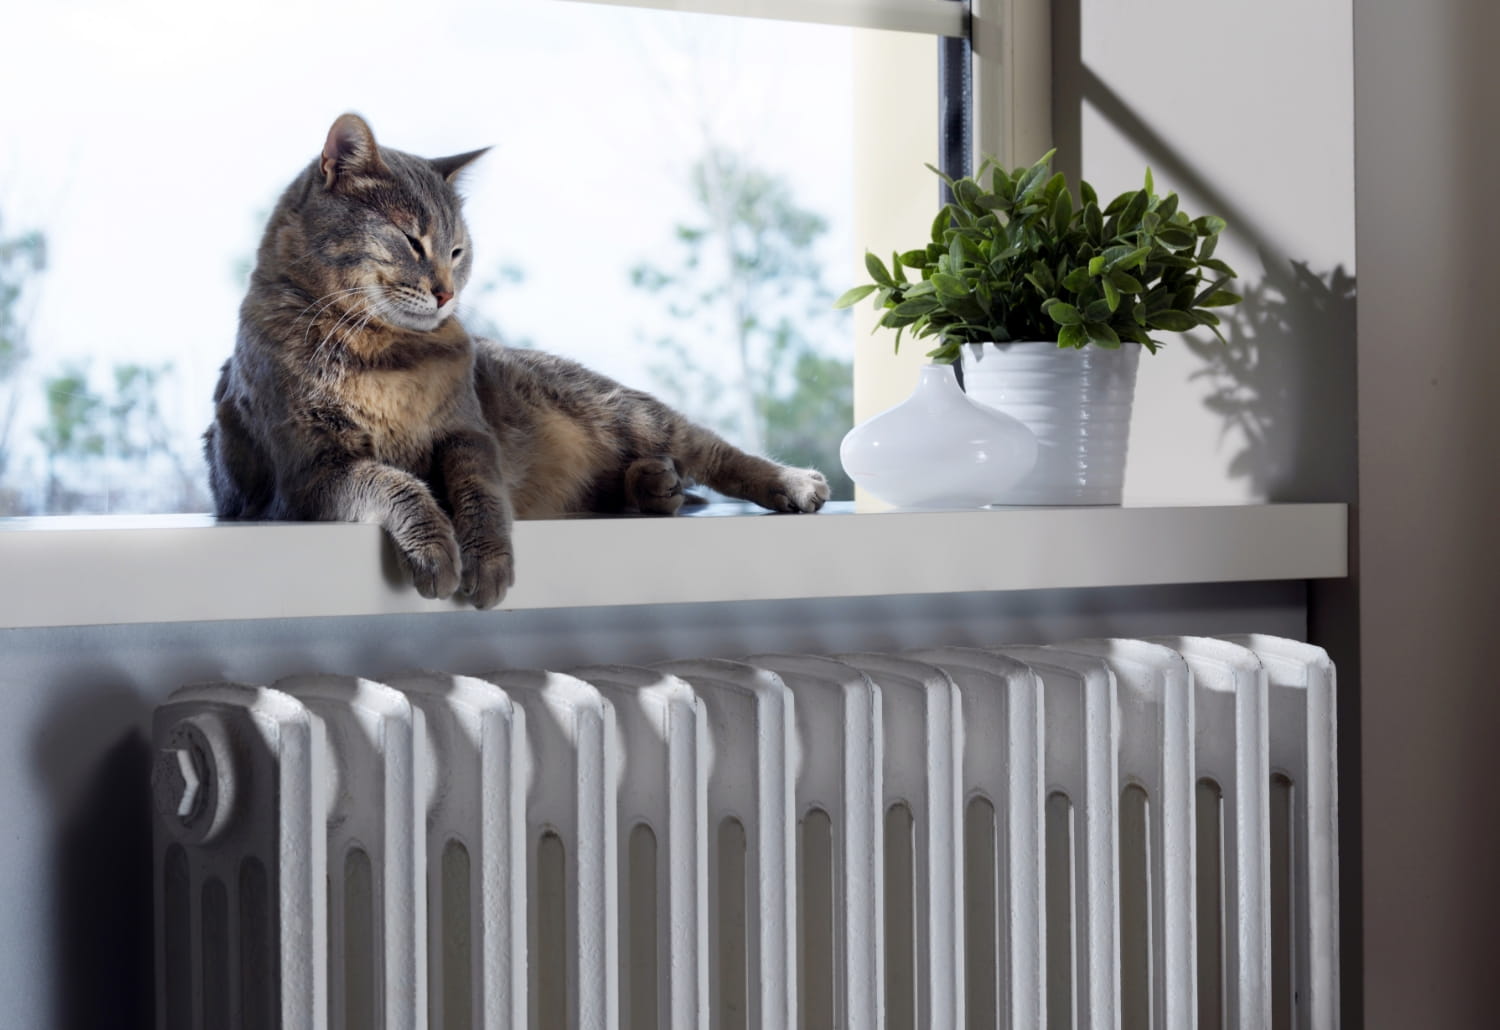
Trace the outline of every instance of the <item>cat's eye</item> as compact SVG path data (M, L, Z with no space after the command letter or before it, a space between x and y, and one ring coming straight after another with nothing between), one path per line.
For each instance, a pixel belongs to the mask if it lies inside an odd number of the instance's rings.
M452 251L451 260L457 262L463 254L463 248L456 248Z
M420 240L409 234L404 234L406 239L413 251L419 259L425 259L426 255L424 249Z

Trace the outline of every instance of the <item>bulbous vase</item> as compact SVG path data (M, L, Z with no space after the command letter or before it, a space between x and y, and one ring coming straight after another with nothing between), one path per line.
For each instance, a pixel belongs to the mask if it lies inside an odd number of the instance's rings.
M907 508L969 508L989 505L1029 474L1038 454L1035 436L1017 419L971 400L960 388L951 365L924 365L915 389L909 399L853 428L843 439L840 450L841 464L856 484L887 503Z

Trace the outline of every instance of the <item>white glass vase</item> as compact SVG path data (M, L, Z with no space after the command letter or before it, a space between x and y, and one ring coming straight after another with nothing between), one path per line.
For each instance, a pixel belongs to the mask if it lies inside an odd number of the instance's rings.
M916 388L907 400L851 429L841 444L840 457L847 474L860 486L883 501L899 507L926 508L973 508L993 503L1031 471L1038 450L1033 434L1015 418L971 400L959 387L951 364L923 366Z
M1090 346L1080 349L1062 349L1052 342L966 344L963 356L964 386L970 398L1020 419L1035 435L1039 449L1033 472L1007 490L996 503L1012 505L1118 505L1122 499L1132 406L1141 346L1128 343L1114 350Z

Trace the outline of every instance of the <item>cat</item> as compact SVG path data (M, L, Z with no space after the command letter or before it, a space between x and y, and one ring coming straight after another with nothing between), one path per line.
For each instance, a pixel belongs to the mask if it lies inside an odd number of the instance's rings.
M454 312L475 260L455 183L484 149L430 160L378 145L365 120L347 113L332 123L321 152L281 195L260 243L232 355L223 366L214 395L215 414L203 438L216 514L223 519L343 520L379 523L389 533L418 591L425 597L465 596L478 609L497 605L515 581L511 521L593 513L676 514L693 482L780 512L818 512L829 496L828 482L817 470L789 467L744 452L655 399L564 358L470 337Z

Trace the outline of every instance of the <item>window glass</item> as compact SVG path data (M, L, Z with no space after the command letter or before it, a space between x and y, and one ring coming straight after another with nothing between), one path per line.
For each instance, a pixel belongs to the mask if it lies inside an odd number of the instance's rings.
M493 145L464 186L477 263L461 311L470 330L568 355L671 402L743 446L824 469L848 497L835 451L851 421L848 313L830 310L863 249L851 230L854 29L532 0L335 3L277 0L229 8L177 0L56 0L7 12L0 105L0 514L209 510L199 445L218 368L232 349L238 308L264 220L281 190L319 151L330 122L346 109L365 115L382 144L432 157Z

